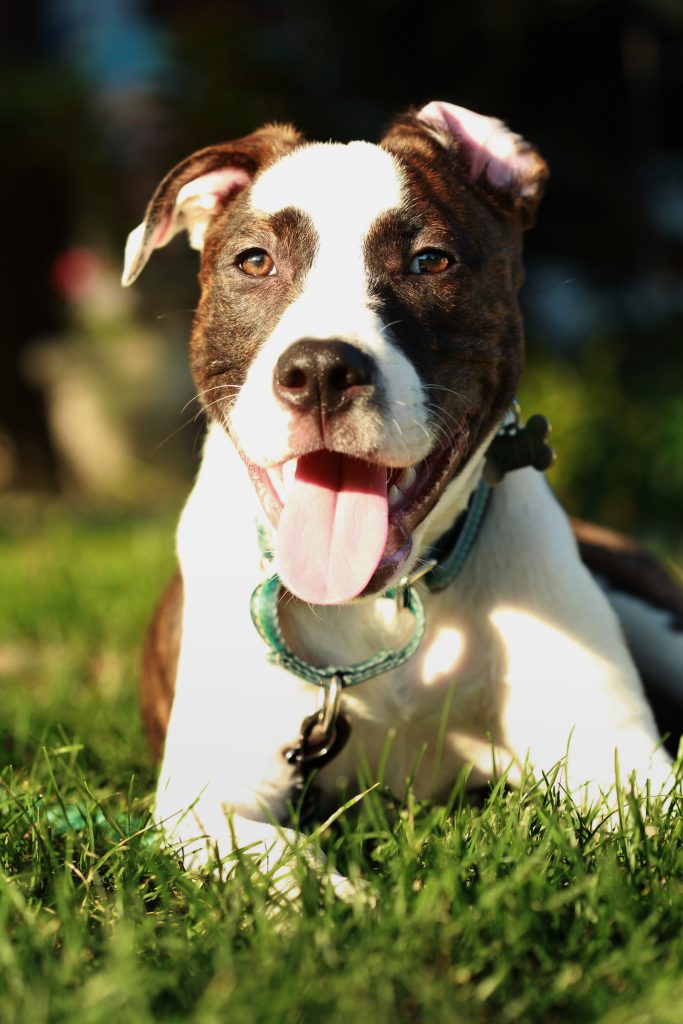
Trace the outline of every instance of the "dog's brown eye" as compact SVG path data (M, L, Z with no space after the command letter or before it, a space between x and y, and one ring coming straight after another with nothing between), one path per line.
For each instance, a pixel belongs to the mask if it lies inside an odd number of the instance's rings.
M260 277L273 276L276 272L275 265L273 259L265 250L259 249L252 249L240 255L237 260L237 264L242 271L249 276Z
M417 254L411 262L408 268L408 272L412 274L436 274L441 273L448 269L454 262L453 258L443 251L434 249L427 249Z

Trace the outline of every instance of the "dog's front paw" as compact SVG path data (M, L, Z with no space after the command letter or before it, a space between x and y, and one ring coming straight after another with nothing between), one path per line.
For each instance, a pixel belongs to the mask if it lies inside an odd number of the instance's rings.
M346 903L372 908L376 906L377 900L376 895L370 886L365 880L359 879L352 880L346 876L333 872L327 876L332 889L337 898Z
M270 905L273 912L284 902L290 907L301 911L312 902L317 906L324 897L326 889L333 895L328 898L337 899L349 905L372 907L376 905L376 898L368 883L360 879L355 880L336 872L327 872L323 869L314 882L314 894L311 898L311 891L305 880L300 877L300 867L293 863L283 865L269 880L268 889ZM316 870L311 867L306 870Z
M181 857L186 870L204 874L208 871L223 879L242 877L245 881L265 879L270 899L276 904L284 900L290 905L301 899L308 874L314 875L319 892L327 885L337 898L348 903L372 904L372 894L366 883L327 869L325 857L314 840L293 830L268 823L244 818L239 815L210 807L205 802L196 804L190 812L166 816L161 827L167 842Z
M311 841L300 835L295 841L296 845L289 857L285 856L274 871L269 872L269 890L274 897L285 897L290 903L301 899L305 903L312 888L317 894L314 899L324 898L326 892L343 903L373 907L376 901L374 893L367 881L357 878L353 879L336 871L328 869L324 853ZM310 889L307 882L312 882Z

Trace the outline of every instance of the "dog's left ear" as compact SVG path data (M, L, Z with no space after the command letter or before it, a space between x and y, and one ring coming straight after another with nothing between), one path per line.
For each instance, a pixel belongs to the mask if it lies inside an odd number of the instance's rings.
M443 101L432 101L418 111L414 111L393 126L383 140L383 144L396 145L402 133L425 133L456 159L470 183L501 207L520 212L523 228L531 225L548 176L547 165L535 148L520 136L512 132L501 121Z
M290 125L270 124L238 140L208 147L193 154L175 166L163 179L149 202L143 222L129 234L126 245L122 281L124 287L132 284L145 266L153 250L164 246L181 230L186 230L191 247L201 251L207 229L214 214L239 192L249 185L257 173L302 142L304 138Z

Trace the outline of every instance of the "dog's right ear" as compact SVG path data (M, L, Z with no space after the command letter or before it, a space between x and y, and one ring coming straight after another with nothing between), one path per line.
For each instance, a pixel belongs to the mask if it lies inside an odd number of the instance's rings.
M536 149L499 120L443 101L432 101L420 110L414 109L395 121L383 138L382 144L391 150L400 150L406 146L421 149L428 166L434 155L432 150L423 151L426 140L437 143L440 151L449 155L471 186L498 209L519 214L523 228L531 227L548 175L548 167Z
M241 190L248 186L258 172L303 142L303 137L291 125L271 124L235 141L211 146L196 152L175 166L163 179L149 202L143 222L129 234L126 245L122 281L124 287L132 284L145 266L153 250L165 246L179 231L186 229L191 247L201 250L206 230L213 215Z

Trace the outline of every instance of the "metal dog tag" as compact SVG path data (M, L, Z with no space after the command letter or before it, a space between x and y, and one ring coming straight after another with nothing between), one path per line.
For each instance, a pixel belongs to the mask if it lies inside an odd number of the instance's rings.
M340 676L334 676L324 691L323 701L319 709L303 720L297 744L283 752L289 764L300 766L307 776L312 770L321 768L338 754L346 743L350 733L350 723L340 712L343 681Z
M491 485L499 484L507 473L523 467L530 466L540 471L548 470L555 460L556 453L546 441L551 428L549 421L542 415L536 414L530 417L526 425L522 427L517 419L504 425L489 447L484 468L484 480Z
M338 755L348 741L351 730L349 720L339 712L343 682L337 675L325 690L322 706L303 721L298 739L295 745L282 751L285 759L295 770L295 779L291 794L292 803L298 807L298 823L300 827L306 825L316 818L321 796L319 788L310 784L311 774L322 768Z
M318 716L315 714L308 717L302 725L302 730L296 745L284 752L285 758L290 764L304 768L307 774L316 769L320 769L338 755L346 744L350 735L351 728L347 718L343 715L339 715L331 733L326 733L321 727Z

